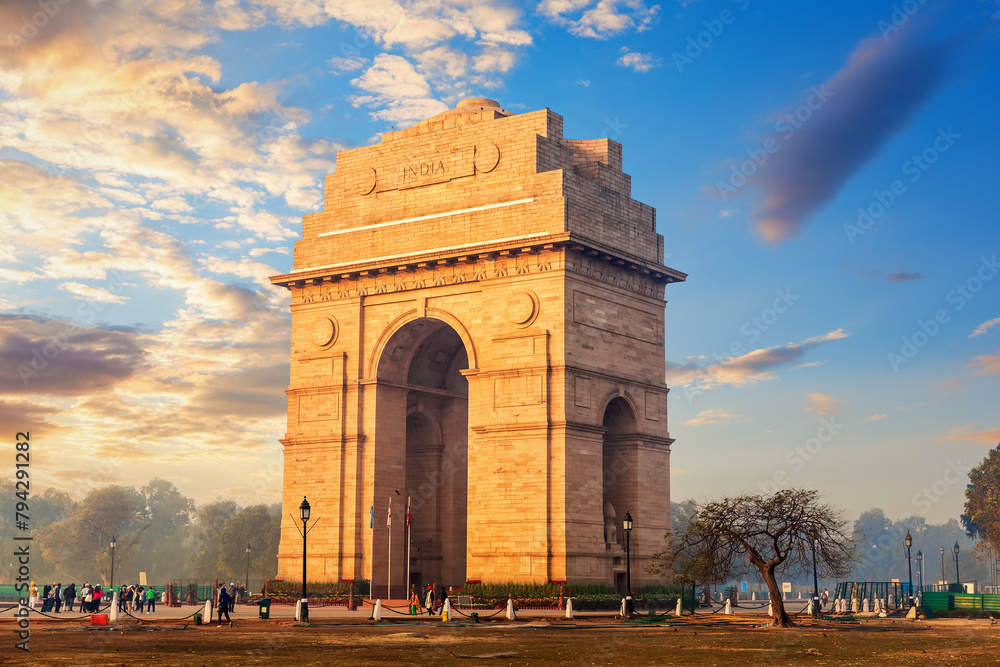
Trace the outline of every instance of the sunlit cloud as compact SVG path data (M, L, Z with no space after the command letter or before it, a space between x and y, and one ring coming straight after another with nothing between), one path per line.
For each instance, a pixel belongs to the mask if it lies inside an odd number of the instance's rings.
M969 336L969 338L984 335L992 328L1000 329L1000 316L986 321L977 326Z
M819 415L827 414L831 414L837 411L841 404L830 396L822 393L811 393L807 395L811 405L805 410Z
M684 364L667 363L666 372L668 381L675 385L694 387L705 390L727 385L738 386L750 385L778 378L775 372L780 367L792 364L800 359L810 350L832 341L847 338L849 334L842 329L837 329L822 335L810 338L801 342L755 350L741 356L726 358L717 363L699 367L697 360L690 360Z
M60 289L64 290L84 300L107 303L122 304L126 302L128 298L113 293L106 289L98 287L94 287L75 282L65 282L60 285Z
M573 35L598 39L606 39L629 31L642 32L650 28L658 22L660 5L647 6L642 0L599 0L595 3L591 0L544 0L537 5L537 11L548 18L555 24L565 28Z
M950 441L967 441L980 443L989 445L996 444L1000 444L1000 427L990 429L981 431L970 431L970 424L950 430L945 438Z
M687 425L696 426L737 421L744 420L746 416L733 413L723 408L712 408L699 412L697 416L685 422Z
M623 67L630 68L636 72L646 72L658 66L658 62L651 53L644 53L632 52L626 47L622 47L621 54L617 60L616 64Z
M990 375L1000 373L1000 350L997 353L991 354L978 355L972 359L971 363L964 365L968 368L975 368L975 375Z
M866 418L866 422L872 422L882 420L887 418L888 414L886 413L882 413L880 414L873 414Z

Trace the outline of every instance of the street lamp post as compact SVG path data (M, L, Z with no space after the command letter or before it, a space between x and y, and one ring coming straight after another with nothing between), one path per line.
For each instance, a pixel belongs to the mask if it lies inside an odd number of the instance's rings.
M918 576L919 588L922 595L923 581L923 555L921 550L918 550L916 557L918 568Z
M303 561L302 566L303 570L302 579L302 591L301 596L304 601L307 597L307 585L306 581L307 573L307 563L306 559L307 549L307 523L310 517L311 508L305 496L304 495L300 508L300 515L303 525Z
M908 563L909 580L909 596L910 606L914 605L913 604L912 575L912 566L910 557L912 542L912 538L908 530L904 538L904 542L906 549L906 555Z
M955 564L956 568L956 581L961 593L961 583L959 571L959 556L960 548L957 540L953 548Z
M816 545L818 541L815 533L812 534L812 549L813 571L814 578L813 601L813 614L818 616L819 612L818 606L819 606L818 580L817 573Z
M940 576L940 580L941 584L946 584L945 576L944 559L944 548L942 545L940 548L940 569L941 573Z
M245 589L249 594L249 574L250 562L251 546L249 541L246 546L247 562Z
M114 570L114 560L115 552L117 544L115 536L112 536L110 541L111 557L110 588L112 592L112 597L114 592L113 580Z
M627 591L626 600L626 616L630 618L633 616L632 605L632 598L630 574L630 534L633 527L633 521L629 511L627 511L623 522L623 526L625 534L626 574L626 587Z

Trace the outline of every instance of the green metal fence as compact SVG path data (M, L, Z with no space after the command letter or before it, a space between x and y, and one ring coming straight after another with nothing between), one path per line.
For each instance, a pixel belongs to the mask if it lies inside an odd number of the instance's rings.
M943 610L980 610L1000 612L1000 595L994 594L963 594L940 592L924 592L922 596L922 606L934 611Z
M856 600L860 609L864 600L872 601L876 599L885 600L889 608L896 608L903 605L909 594L910 590L908 582L841 582L836 585L834 599Z

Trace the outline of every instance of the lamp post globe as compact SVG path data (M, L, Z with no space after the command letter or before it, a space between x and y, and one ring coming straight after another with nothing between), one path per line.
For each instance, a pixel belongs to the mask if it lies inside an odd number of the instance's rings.
M633 521L629 511L626 512L623 522L623 527L625 534L626 573L626 616L631 618L633 614L632 609L632 598L630 574L630 534L633 527Z

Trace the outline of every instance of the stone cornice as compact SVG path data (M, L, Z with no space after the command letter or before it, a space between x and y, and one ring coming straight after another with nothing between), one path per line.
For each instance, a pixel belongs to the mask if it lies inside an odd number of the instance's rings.
M407 289L475 281L525 272L525 256L540 255L567 249L586 257L606 263L624 273L632 273L656 283L663 284L684 281L688 275L673 269L615 250L610 250L591 240L574 233L559 234L538 234L454 248L434 250L402 256L392 256L336 265L295 270L291 273L271 277L272 284L283 286L289 289L368 279L386 278L381 292L376 284L371 285L373 294L396 291L397 282L387 280L399 273L426 271L436 272L443 267L473 266L472 275L463 275L461 279L453 282L446 275L436 283L431 279ZM501 260L500 269L495 264L490 271L475 267L486 259ZM545 263L544 258L537 262L539 271L551 268L551 260ZM343 298L349 295L338 289L338 297ZM513 266L507 266L512 258Z

